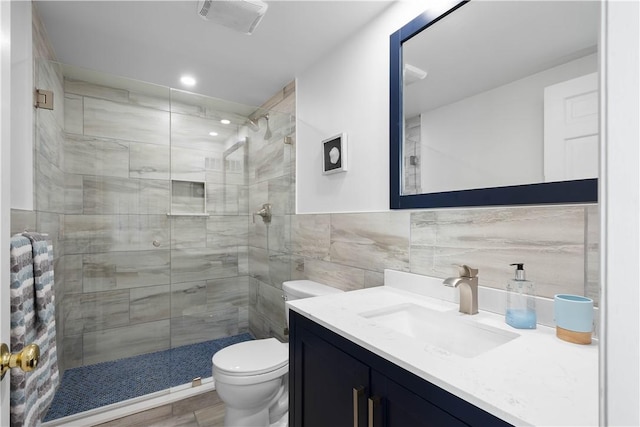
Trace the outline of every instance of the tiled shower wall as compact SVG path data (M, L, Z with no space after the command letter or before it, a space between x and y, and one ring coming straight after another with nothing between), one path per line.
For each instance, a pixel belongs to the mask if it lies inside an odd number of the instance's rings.
M45 33L44 28L34 6L32 23L34 67L34 82L36 87L53 91L57 106L53 111L40 109L34 112L34 168L33 172L34 186L34 211L28 211L11 209L11 234L19 233L26 230L47 232L52 240L54 249L55 293L57 304L64 300L64 267L62 259L64 251L59 239L64 210L64 177L63 166L64 160L62 131L64 124L64 112L62 100L64 96L61 69L49 60L54 59L54 53ZM64 329L62 313L59 309L56 313L57 331L57 343L60 365L64 369L63 344Z
M250 330L258 337L275 336L283 338L285 322L281 286L283 280L307 278L345 290L352 290L383 285L383 271L387 268L444 278L457 274L456 264L467 264L479 269L481 285L504 289L507 280L514 276L514 268L508 264L524 262L528 279L536 282L538 295L549 297L561 292L586 294L598 301L599 214L597 205L511 207L401 211L373 213L347 213L295 215L293 190L285 203L292 209L282 220L285 246L276 244L268 249L253 247L259 233L250 232ZM294 171L295 145L289 153L287 146L273 145L278 155L277 170ZM279 185L267 183L252 183L250 189L261 188L260 194ZM284 173L272 180L288 180L293 186L295 175ZM289 110L295 112L292 93ZM257 208L258 204L252 198L252 208Z
M66 214L64 218L65 282L65 352L69 365L90 364L204 341L248 331L248 269L246 256L248 215L241 195L246 193L246 169L233 171L233 176L221 172L223 151L205 147L202 139L219 121L217 113L198 103L199 97L194 95L192 104L169 102L169 93L155 97L119 88L100 86L81 81L65 80L65 130ZM170 178L207 183L207 217L193 216L168 217L167 213L176 208L175 201L189 198L176 195ZM234 204L224 197L234 193ZM238 153L243 155L247 147L239 147Z
M202 150L195 135L207 135L213 118L211 109L200 104L201 97L195 96L189 102L173 103L173 114L169 110L169 90L158 96L63 79L62 67L50 61L54 56L34 8L34 33L35 79L37 87L54 90L55 106L54 111L36 110L34 179L35 183L35 211L12 210L11 230L15 233L28 229L49 233L54 243L55 257L58 357L62 369L133 355L235 334L248 330L248 193L246 160L247 146L240 146L226 158L234 167L221 174L222 153ZM207 217L168 217L170 196L170 178L207 182Z
M257 212L264 203L271 203L273 216L270 224L265 224L259 216L254 216L249 225L249 258L250 288L249 317L250 329L256 337L276 336L284 340L282 319L284 311L281 288L282 282L291 279L291 258L289 248L291 218L295 211L295 183L294 179L295 165L295 85L290 83L261 107L259 111L271 111L269 121L272 137L267 140L260 138L252 138L249 145L249 212ZM262 129L256 134L263 135L266 129L266 122L262 119L258 121Z

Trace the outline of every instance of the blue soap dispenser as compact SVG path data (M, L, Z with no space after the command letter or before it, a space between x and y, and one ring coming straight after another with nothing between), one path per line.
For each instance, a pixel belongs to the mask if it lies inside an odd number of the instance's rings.
M508 281L507 286L507 294L505 318L507 324L518 329L535 329L537 321L535 303L535 290L533 282L525 279L524 263L515 263L509 265L517 267L515 273L515 278Z

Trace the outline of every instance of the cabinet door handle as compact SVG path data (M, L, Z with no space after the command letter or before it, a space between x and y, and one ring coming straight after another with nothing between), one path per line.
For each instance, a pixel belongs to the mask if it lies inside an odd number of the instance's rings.
M364 395L365 387L363 386L353 387L352 397L353 395L353 427L359 427L359 404L360 398Z
M368 427L375 427L376 425L380 425L379 422L374 421L379 417L376 416L379 409L381 400L379 396L373 396L368 399Z

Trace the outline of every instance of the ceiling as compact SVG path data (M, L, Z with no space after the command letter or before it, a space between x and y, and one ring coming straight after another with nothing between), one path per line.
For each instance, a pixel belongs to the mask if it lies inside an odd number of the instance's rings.
M367 1L268 1L268 11L252 35L246 35L201 19L196 13L198 0L166 1L66 1L44 0L35 3L59 62L170 87L184 89L178 78L187 72L197 79L196 86L187 90L243 104L259 106L310 66L388 8L394 2L385 0Z

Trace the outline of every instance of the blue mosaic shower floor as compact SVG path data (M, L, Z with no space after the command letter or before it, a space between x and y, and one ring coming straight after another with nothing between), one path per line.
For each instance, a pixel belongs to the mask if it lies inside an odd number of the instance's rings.
M123 359L65 370L62 380L44 420L48 421L163 390L191 382L194 377L211 377L211 358L214 353L229 345L254 339L249 333L234 336Z

